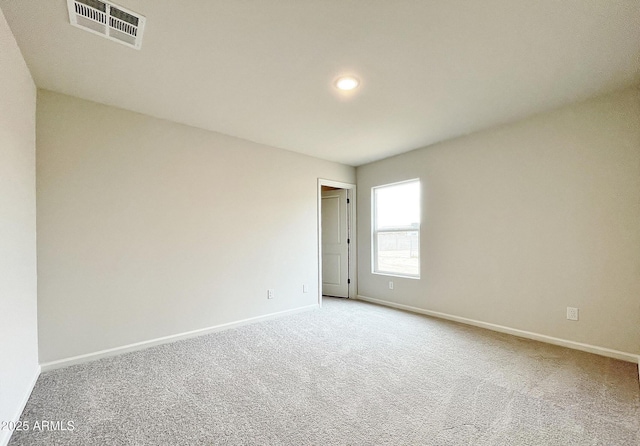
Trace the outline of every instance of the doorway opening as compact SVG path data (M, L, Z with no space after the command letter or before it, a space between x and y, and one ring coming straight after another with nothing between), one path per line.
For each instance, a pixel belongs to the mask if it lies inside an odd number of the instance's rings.
M343 298L355 298L357 288L356 275L355 188L354 184L318 179L318 227L319 257L318 261L319 273L319 305L322 305L322 297L327 296Z

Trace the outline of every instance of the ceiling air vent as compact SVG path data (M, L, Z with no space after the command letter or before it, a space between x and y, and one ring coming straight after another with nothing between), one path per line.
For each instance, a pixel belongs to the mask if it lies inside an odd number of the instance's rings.
M141 49L142 36L145 24L145 17L128 10L122 7L106 1L100 0L67 0L70 23L75 26L90 32L101 35L109 39L137 49Z

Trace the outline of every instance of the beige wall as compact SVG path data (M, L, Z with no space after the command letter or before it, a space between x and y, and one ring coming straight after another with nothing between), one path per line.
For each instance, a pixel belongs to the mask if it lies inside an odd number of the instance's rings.
M39 370L37 351L36 220L35 185L35 131L36 89L29 72L2 12L0 10L0 421L14 420L19 414ZM0 435L0 445L9 437L9 430L1 430Z
M359 294L370 297L635 354L640 354L640 91L633 89L592 100L510 125L443 143L358 168ZM371 186L421 177L423 188L423 219L421 233L421 280L394 278L394 290L388 290L389 277L371 274ZM580 322L566 321L566 306L580 308Z
M42 363L317 303L317 177L354 183L356 174L353 168L46 91L39 91L37 117L38 239L40 356ZM275 289L276 298L267 301L267 288ZM310 285L310 293L303 294L303 284Z

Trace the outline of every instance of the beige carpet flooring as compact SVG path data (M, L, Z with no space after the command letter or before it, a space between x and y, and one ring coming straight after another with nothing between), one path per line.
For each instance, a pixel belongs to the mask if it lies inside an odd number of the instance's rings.
M36 421L73 422L74 430L47 430L15 432L10 446L27 445L527 445L640 445L640 402L637 365L360 302L327 298L322 309L269 321L42 374L21 418L33 426Z

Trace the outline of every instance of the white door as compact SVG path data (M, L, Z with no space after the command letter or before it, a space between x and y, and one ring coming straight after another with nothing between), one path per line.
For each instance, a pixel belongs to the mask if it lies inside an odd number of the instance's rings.
M347 190L340 189L336 190L322 191L321 215L322 235L322 294L330 296L349 297L349 243L347 203Z

